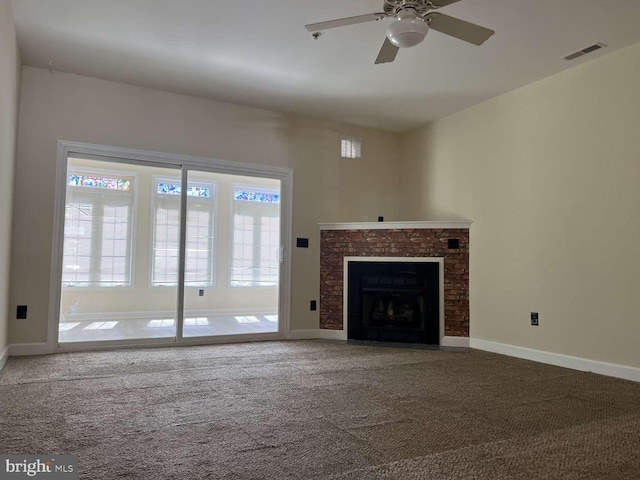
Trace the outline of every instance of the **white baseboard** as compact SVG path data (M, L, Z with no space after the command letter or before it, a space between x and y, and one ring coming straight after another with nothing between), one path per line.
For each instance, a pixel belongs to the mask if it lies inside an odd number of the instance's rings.
M560 354L500 343L484 340L472 338L470 341L471 348L506 355L581 371L590 372L618 378L640 382L640 368L633 367Z
M317 339L347 340L347 335L346 331L342 330L314 329L308 329L306 330L292 330L288 332L286 338L290 340Z
M446 347L454 347L469 348L470 342L469 337L463 337L443 336L442 340L440 345Z
M9 346L6 346L4 350L0 353L0 371L1 371L9 357Z
M9 356L20 356L39 355L43 355L51 353L51 349L47 343L30 343L26 344L15 344L9 345Z
M318 329L318 338L323 339L342 340L346 340L348 339L346 330L338 330L322 329Z
M318 329L307 329L305 330L293 330L289 331L286 335L286 340L297 340L314 339L318 338Z

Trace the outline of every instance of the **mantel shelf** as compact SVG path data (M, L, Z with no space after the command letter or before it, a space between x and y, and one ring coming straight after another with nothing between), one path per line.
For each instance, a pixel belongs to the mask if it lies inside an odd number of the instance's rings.
M472 223L471 221L408 221L404 222L364 222L342 223L319 223L320 230L390 230L413 229L469 229Z

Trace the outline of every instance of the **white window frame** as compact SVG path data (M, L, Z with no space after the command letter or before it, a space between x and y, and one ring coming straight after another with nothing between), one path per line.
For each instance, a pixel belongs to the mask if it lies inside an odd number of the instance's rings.
M188 182L189 186L205 187L210 189L210 197L193 197L187 196L187 202L200 200L210 204L208 211L209 215L209 230L210 242L207 263L208 277L206 281L198 282L185 282L185 289L210 288L215 287L216 281L215 271L216 255L217 211L217 196L218 186L216 182L191 177ZM179 216L180 210L181 195L167 195L158 193L158 184L163 183L181 185L181 177L171 178L155 174L152 179L153 183L151 195L150 224L152 229L149 263L149 285L150 289L174 288L178 285L177 281L162 283L154 282L155 266L155 255L157 228L156 222L157 218L157 210L159 206L159 198L163 197L168 199L175 200Z
M229 268L229 287L234 288L272 288L278 284L269 285L238 284L233 279L233 261L235 244L234 240L235 232L235 209L236 205L253 205L259 208L278 208L278 216L280 223L282 220L282 215L281 202L275 203L265 203L237 200L235 198L235 190L242 190L281 195L281 192L271 186L265 186L257 184L252 185L240 184L232 184L230 193L231 197L230 230ZM279 243L277 249L281 249L282 239L281 237ZM259 249L258 245L254 245L254 250ZM274 250L273 254L278 254Z
M88 282L66 282L61 279L61 286L66 289L82 289L82 291L120 289L133 289L135 282L135 234L137 222L138 192L138 176L137 172L118 170L89 168L69 166L65 173L65 196L64 209L66 213L66 191L70 190L77 196L86 198L88 202L94 202L102 208L110 205L101 198L123 194L131 198L129 206L130 212L127 236L127 254L126 258L127 266L127 280L122 283L102 283L98 280L92 280ZM99 188L69 185L69 179L70 175L78 175L111 178L125 178L130 180L131 186L130 191L115 190ZM92 239L91 254L91 262L99 262L102 258L101 250L103 238ZM63 229L63 245L66 240ZM95 276L100 272L90 272ZM64 264L64 255L62 260Z

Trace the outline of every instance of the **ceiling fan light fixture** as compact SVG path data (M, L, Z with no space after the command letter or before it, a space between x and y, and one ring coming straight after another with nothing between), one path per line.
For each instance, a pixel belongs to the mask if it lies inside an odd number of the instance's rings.
M404 12L400 12L403 13L398 20L390 25L387 31L387 38L396 46L402 48L407 48L415 46L424 41L429 29L429 24L412 13Z

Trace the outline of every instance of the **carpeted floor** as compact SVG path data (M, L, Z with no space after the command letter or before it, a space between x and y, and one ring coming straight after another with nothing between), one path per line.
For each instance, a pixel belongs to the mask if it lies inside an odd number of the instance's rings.
M96 480L123 478L156 479L509 479L640 479L640 384L476 351L459 352L386 348L315 341L62 354L56 356L11 358L0 375L0 454L78 454L80 463L80 478Z

